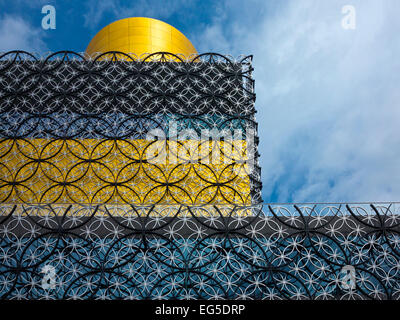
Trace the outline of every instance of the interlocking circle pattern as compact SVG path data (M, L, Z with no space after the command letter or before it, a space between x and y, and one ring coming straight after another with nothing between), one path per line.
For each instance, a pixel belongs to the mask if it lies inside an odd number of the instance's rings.
M0 299L400 299L400 212L398 203L269 205L261 203L261 183L257 149L258 142L254 103L255 99L250 56L237 60L216 54L199 55L186 62L176 55L159 53L142 57L110 52L91 59L73 52L58 52L42 58L19 50L0 55ZM215 134L221 139L206 139L204 132ZM159 159L165 149L169 157ZM175 136L184 133L182 140Z
M254 103L255 97L250 56L236 60L216 54L197 55L189 61L183 61L179 56L163 53L149 55L141 58L119 53L106 53L93 60L72 52L57 52L41 59L25 52L16 51L0 55L0 203L81 203L100 204L104 203L147 204L229 204L248 205L260 202L261 183L257 149L258 142ZM162 140L156 132L163 134Z
M95 206L54 204L50 205L2 205L0 213L0 298L5 299L400 299L400 203L367 205L363 204L266 205L248 206L218 205L190 206L155 206L101 205ZM354 270L352 286L345 272L349 267ZM53 282L46 282L49 276L44 270L54 271Z

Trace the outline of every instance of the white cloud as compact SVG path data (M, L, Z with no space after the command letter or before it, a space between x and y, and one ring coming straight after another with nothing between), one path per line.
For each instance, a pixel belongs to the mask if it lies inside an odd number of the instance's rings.
M22 50L34 52L43 52L47 50L47 47L42 38L44 34L40 28L35 28L26 21L22 17L13 15L3 15L0 19L0 52L4 52L14 50Z
M235 53L254 54L258 117L260 125L260 148L265 200L290 201L383 201L400 200L400 59L400 40L396 31L400 29L399 9L400 2L393 0L376 1L372 0L352 1L357 13L356 30L344 30L341 26L341 8L349 2L339 0L333 1L303 0L274 3L261 1L252 2L252 12L230 11L226 19L217 19L203 31L193 36L198 47L203 51L211 50ZM227 3L232 6L231 0L220 5L229 11ZM258 19L251 18L263 10L264 14Z

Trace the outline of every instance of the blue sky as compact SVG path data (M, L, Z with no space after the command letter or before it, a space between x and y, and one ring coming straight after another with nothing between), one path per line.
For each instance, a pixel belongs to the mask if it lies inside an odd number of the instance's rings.
M245 0L193 1L187 0L165 1L101 1L0 1L0 51L21 49L39 52L65 50L84 51L91 38L104 26L116 20L131 16L145 16L160 19L176 27L190 39L200 53L214 51L235 56L241 54L253 54L256 86L263 188L263 199L268 202L400 201L400 0ZM56 9L56 30L41 29L41 7L51 3ZM343 5L352 5L356 11L356 27L353 31L342 28Z

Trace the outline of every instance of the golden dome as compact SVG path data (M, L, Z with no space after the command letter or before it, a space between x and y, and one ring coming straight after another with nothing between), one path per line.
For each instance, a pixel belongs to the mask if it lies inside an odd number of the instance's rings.
M169 52L175 54L181 54L187 57L198 53L190 41L177 29L166 23L156 19L141 17L132 17L116 21L108 25L99 31L90 42L85 53L95 57L97 53L101 53L109 51L120 51L126 53L133 53L138 56L158 52Z

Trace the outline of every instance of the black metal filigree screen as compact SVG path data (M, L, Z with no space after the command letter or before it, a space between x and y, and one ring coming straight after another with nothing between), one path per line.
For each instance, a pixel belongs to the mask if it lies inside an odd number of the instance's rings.
M0 295L2 299L358 299L399 299L400 250L398 203L269 205L261 203L261 182L257 148L258 143L251 56L235 60L218 54L204 54L187 61L167 53L158 53L140 58L122 53L106 53L93 60L72 52L58 52L45 57L36 57L28 53L16 51L0 55Z
M400 285L400 219L399 204L313 204L236 206L232 205L176 206L82 205L73 204L31 205L2 205L0 223L1 248L0 255L0 292L2 299L399 299Z
M161 203L195 204L216 203L252 204L260 202L261 187L257 148L258 141L255 114L251 61L250 56L236 62L220 55L211 54L194 57L192 61L179 61L177 56L166 54L152 54L139 61L128 55L107 53L94 60L87 60L77 54L66 52L56 53L42 59L35 59L26 53L16 52L0 56L0 115L1 163L0 202L21 203L112 203L144 204Z

